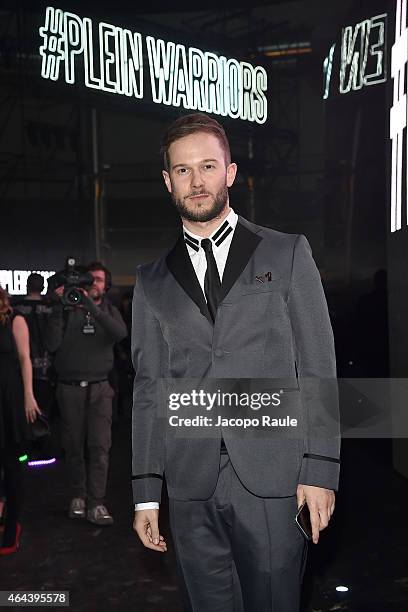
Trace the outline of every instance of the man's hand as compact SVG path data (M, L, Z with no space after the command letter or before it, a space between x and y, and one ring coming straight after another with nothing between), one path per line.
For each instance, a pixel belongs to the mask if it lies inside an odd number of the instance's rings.
M159 534L158 518L159 514L159 509L146 509L142 510L136 511L134 520L133 527L145 547L160 552L167 552L167 546L163 536Z
M87 309L88 305L93 302L89 296L89 293L82 287L78 287L77 290L83 295L82 302L75 305L78 308Z
M334 511L335 505L335 495L333 491L329 489L308 485L299 484L297 488L297 495L298 509L305 501L309 509L312 529L312 540L317 545L319 538L319 532L326 528Z
M77 289L83 294L82 302L75 305L76 308L80 308L86 310L95 316L98 311L98 305L91 296L84 288L81 287Z

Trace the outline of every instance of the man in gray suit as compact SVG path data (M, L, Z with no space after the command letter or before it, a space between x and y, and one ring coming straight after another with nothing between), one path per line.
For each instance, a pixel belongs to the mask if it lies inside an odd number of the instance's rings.
M336 369L333 337L324 293L308 242L303 235L286 234L249 223L230 208L228 190L234 182L238 166L231 162L229 144L221 124L202 113L180 117L167 129L162 146L165 184L182 219L183 230L175 246L160 260L138 267L133 304L132 354L136 373L134 386L132 483L135 506L134 528L146 548L165 553L168 546L159 531L158 518L163 476L167 483L171 526L186 610L205 612L259 611L297 612L308 543L294 521L297 510L305 501L310 512L314 543L318 542L319 532L327 526L333 513L339 474L339 441L337 423ZM249 435L230 427L202 427L199 435L180 434L168 425L161 388L165 381L201 381L203 386L214 380L271 380L271 388L278 388L288 410L296 409L307 428L297 437L270 435ZM331 434L321 435L312 425L327 420L327 411L331 412Z

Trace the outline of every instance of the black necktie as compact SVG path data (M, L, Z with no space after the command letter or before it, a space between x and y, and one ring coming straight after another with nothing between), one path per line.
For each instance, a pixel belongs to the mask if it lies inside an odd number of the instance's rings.
M204 290L207 301L207 304L213 321L214 323L220 294L221 283L214 255L212 249L212 243L210 239L201 239L201 245L206 255L207 267L204 282ZM228 454L224 440L221 434L221 439L220 450L221 454Z
M221 284L216 262L212 249L212 244L210 239L201 239L201 245L206 255L207 267L204 282L204 291L207 301L208 309L214 322L219 300Z

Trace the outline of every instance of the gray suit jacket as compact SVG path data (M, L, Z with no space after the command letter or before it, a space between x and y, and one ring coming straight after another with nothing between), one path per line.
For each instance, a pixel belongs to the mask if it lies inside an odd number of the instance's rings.
M208 499L215 489L219 468L221 431L208 437L176 435L169 431L163 399L159 389L161 379L271 379L271 385L290 393L290 406L299 408L306 430L300 439L275 436L250 436L225 428L222 433L232 463L243 485L258 496L267 497L295 495L298 482L337 490L339 473L339 456L338 413L335 354L332 330L319 273L313 259L308 241L303 235L287 234L255 225L239 217L231 245L222 281L221 297L214 325L182 236L168 254L154 263L138 266L133 304L132 354L135 371L132 436L132 480L134 503L160 501L163 476L165 474L169 497L185 500ZM329 403L331 414L330 434L314 428L321 415L325 421Z

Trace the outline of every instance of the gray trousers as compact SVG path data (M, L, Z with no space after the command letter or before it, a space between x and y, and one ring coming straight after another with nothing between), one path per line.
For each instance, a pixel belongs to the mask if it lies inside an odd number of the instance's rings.
M219 476L215 492L207 501L183 501L170 499L170 521L185 602L185 610L198 612L298 612L300 603L300 590L307 554L307 543L296 526L294 519L297 511L296 496L281 498L261 498L250 493L240 482L227 455L221 455Z
M92 384L89 388L58 383L56 397L58 402L61 419L61 431L62 445L65 451L65 460L70 488L70 496L87 499L88 507L92 508L96 505L104 503L109 465L109 453L111 445L112 402L114 393L108 382ZM85 443L87 450L87 461L85 461Z

